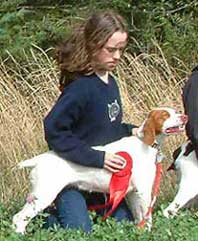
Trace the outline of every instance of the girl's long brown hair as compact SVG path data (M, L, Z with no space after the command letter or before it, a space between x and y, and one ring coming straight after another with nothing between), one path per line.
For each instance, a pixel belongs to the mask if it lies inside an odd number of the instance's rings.
M93 69L91 63L92 59L97 53L105 44L115 31L127 32L127 27L125 22L123 18L118 14L112 11L108 11L106 12L102 12L96 13L90 16L80 27L76 29L68 39L57 49L57 59L60 69L60 88L61 90L67 85L73 81L78 75L85 74L87 75L93 73Z

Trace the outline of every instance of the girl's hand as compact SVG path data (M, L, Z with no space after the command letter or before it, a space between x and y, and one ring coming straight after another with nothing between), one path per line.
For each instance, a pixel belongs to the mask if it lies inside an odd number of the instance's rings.
M113 173L117 172L121 170L125 167L126 163L125 159L119 155L114 154L110 153L107 153L106 151L104 158L104 168L109 171Z

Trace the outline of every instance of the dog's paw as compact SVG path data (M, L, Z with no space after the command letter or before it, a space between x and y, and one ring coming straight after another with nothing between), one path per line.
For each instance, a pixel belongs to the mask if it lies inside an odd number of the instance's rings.
M169 218L174 217L176 215L176 211L174 210L173 210L166 208L163 212L164 217Z
M25 231L25 226L23 220L20 220L17 214L15 215L14 216L12 222L12 228L14 231L14 232L24 235Z

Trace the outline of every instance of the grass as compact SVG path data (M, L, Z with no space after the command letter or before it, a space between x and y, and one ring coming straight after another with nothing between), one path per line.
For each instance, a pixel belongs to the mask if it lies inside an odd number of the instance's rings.
M198 213L193 213L187 210L179 214L177 218L171 219L165 219L162 215L161 209L158 209L155 213L153 217L153 225L151 233L146 230L138 229L134 225L127 222L116 223L114 219L110 218L104 222L99 218L93 226L93 232L89 234L84 234L81 230L77 230L56 228L50 230L42 229L41 227L43 222L41 217L37 218L33 225L32 222L28 227L27 234L25 235L16 234L12 229L11 225L10 214L14 212L17 204L12 204L9 209L1 207L0 212L1 217L0 228L0 241L57 241L78 241L127 241L129 240L144 241L197 241L197 223Z
M11 217L21 206L24 198L28 190L28 185L27 178L28 170L22 171L16 170L16 165L19 161L33 156L46 150L47 148L44 138L42 122L44 117L51 108L59 94L58 87L58 72L54 60L48 57L47 53L35 46L29 53L23 52L26 60L22 63L18 63L11 54L8 62L12 61L12 65L7 64L8 60L0 61L0 145L1 152L0 187L0 240L27 240L131 240L194 240L197 215L187 212L172 220L167 220L162 217L160 209L162 205L166 205L172 198L176 190L176 178L174 174L167 174L165 170L172 160L171 156L174 149L183 142L186 136L182 135L167 138L164 150L165 157L163 179L160 194L156 206L156 211L154 215L154 223L153 232L149 233L145 231L141 231L126 223L121 224L117 224L111 219L104 223L100 222L94 225L94 233L90 235L86 235L79 231L71 231L60 230L48 231L39 228L41 224L37 223L29 227L29 235L22 237L11 231ZM160 48L156 46L157 51L155 55L142 54L134 57L128 53L126 53L115 74L119 78L119 82L125 115L124 120L138 125L142 122L149 110L154 107L165 106L173 107L182 112L183 110L180 92L184 82L184 76L188 75L189 71L183 63L183 69L173 69L167 62ZM32 234L31 229L35 230Z

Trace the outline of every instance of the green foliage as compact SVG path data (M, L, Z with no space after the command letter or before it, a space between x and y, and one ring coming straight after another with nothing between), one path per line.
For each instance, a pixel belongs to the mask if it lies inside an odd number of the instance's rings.
M156 211L154 215L153 222L153 227L151 232L144 230L136 228L132 223L126 222L116 223L114 219L110 218L104 223L99 217L96 222L93 226L93 232L90 234L86 234L79 230L67 230L56 227L53 229L46 230L41 228L43 221L42 216L38 218L32 223L28 227L28 231L26 235L22 235L16 234L13 230L11 226L11 218L13 214L14 210L18 210L17 206L11 206L12 208L8 210L0 204L0 215L1 219L0 226L0 241L46 241L50 240L57 241L63 241L67 240L72 241L123 241L131 240L142 241L197 241L197 214L189 211L184 211L177 217L173 219L167 219L163 217L160 210Z
M13 55L17 57L22 57L20 53L22 49L29 49L33 45L37 45L44 49L48 48L53 47L62 40L70 29L67 18L63 19L64 13L60 16L58 7L55 7L51 10L40 9L32 8L20 6L19 2L23 3L25 1L14 1L13 5L9 4L2 4L2 11L0 13L0 53L3 59L7 56L7 50Z
M130 34L129 46L129 50L137 55L140 53L152 53L156 51L155 44L152 42L158 43L168 60L176 66L180 64L179 59L191 66L195 65L198 61L197 53L198 51L198 33L197 16L198 14L197 1L185 0L180 1L164 0L139 1L135 0L114 0L110 1L102 0L98 1L94 0L75 1L65 0L44 0L40 1L20 0L9 1L3 0L0 7L0 54L4 60L8 56L7 51L21 59L21 49L29 49L32 45L36 45L44 49L53 48L63 40L72 29L74 24L78 23L86 17L91 12L98 10L114 9L123 15L128 22Z
M169 60L173 61L177 58L182 59L189 63L197 63L197 58L198 44L196 40L198 36L197 13L198 15L197 2L195 1L186 0L184 1L160 1L138 1L133 4L132 9L133 14L132 18L133 25L131 30L133 34L133 37L137 40L138 44L138 49L142 52L153 52L153 45L151 39L159 43L162 49Z

